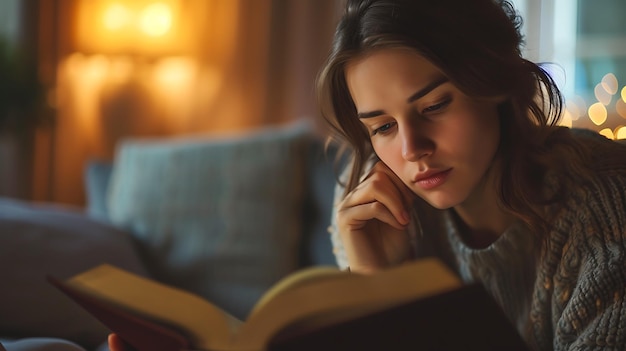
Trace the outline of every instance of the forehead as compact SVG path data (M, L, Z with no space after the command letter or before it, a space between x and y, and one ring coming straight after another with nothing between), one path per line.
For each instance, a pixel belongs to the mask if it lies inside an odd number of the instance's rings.
M390 46L386 47L381 47L368 50L355 57L349 61L348 65L351 66L366 62L398 62L423 61L428 62L428 60L412 48L400 46Z
M431 82L440 79L445 75L432 63L412 49L399 47L378 49L351 60L345 67L345 77L351 96L356 104L360 105L366 101L376 100L384 98L395 97L405 99L419 89Z

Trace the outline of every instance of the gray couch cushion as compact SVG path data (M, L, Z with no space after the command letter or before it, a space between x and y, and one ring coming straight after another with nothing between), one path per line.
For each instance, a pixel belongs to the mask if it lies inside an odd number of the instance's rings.
M337 148L334 144L326 150L324 136L312 133L308 141L308 153L304 155L306 160L304 205L302 209L303 228L299 261L299 266L304 267L314 265L336 265L328 230L334 198L333 194L338 173L347 161L347 157L337 160ZM85 168L85 180L87 196L87 212L90 216L109 222L109 215L107 205L107 194L110 178L113 168L113 162L94 159L89 161Z
M88 161L85 167L84 177L86 194L87 205L86 209L89 216L103 220L108 221L109 215L107 205L106 205L109 182L113 167L111 162L96 159Z
M29 204L15 200L0 199L0 276L0 336L21 337L56 337L71 340L91 349L106 339L107 329L45 281L47 274L65 278L104 262L114 264L140 274L146 274L144 267L136 256L130 236L123 231L90 219L79 210L67 207Z
M113 223L130 229L140 244L141 253L152 274L160 280L196 293L216 303L236 316L244 318L258 298L277 280L298 267L298 245L302 229L301 218L305 146L310 131L308 125L297 124L282 128L269 128L231 137L195 137L157 140L127 140L119 146L109 186L108 212Z
M35 337L31 338L25 338L17 340L5 341L0 346L0 351L85 351L83 348L76 344L63 339L53 338L48 338Z

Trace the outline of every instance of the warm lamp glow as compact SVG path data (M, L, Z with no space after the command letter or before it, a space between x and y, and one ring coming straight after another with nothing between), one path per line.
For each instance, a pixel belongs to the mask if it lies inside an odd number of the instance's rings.
M184 54L190 48L191 23L187 21L182 21L185 7L181 0L135 0L131 1L113 0L80 0L77 10L77 25L75 30L77 51L89 54L130 54L167 56Z
M605 107L602 103L598 102L590 106L588 110L588 115L592 122L598 126L602 125L607 119L607 111Z
M60 72L63 72L64 79L77 83L74 97L68 101L63 99L62 104L72 104L68 108L74 111L76 118L77 125L82 129L85 135L89 135L91 139L97 130L97 119L93 118L99 105L98 93L109 76L110 59L103 55L86 56L81 54L73 54L60 63Z
M154 73L153 80L156 85L161 87L170 94L172 94L177 91L181 91L185 87L190 86L195 74L195 64L191 60L179 58L170 58L162 60L159 64L154 67Z
M113 31L118 30L127 26L132 22L132 16L129 10L124 6L120 4L116 3L117 4L111 4L105 11L103 17L103 23L106 28Z
M108 133L125 133L134 128L134 132L155 132L152 126L143 125L141 121L148 121L159 128L158 132L177 133L190 131L190 119L193 118L197 100L206 101L214 96L220 85L219 75L207 77L206 72L195 60L188 57L169 57L148 62L128 56L114 55L87 55L76 53L69 56L61 62L60 75L64 83L65 95L61 95L66 111L70 111L73 119L84 133L95 145L112 136ZM204 83L217 85L212 91L200 90L197 83L200 76L204 77ZM209 83L206 78L214 78ZM72 98L62 98L68 95Z
M172 23L172 13L170 8L166 4L160 3L154 3L142 10L139 17L139 27L141 31L150 36L155 37L161 36L165 34L170 30Z
M139 10L139 14L135 15L131 9L119 3L112 3L104 10L103 17L103 23L105 28L112 31L116 31L122 29L131 29L128 27L136 26L143 33L152 37L164 36L172 28L172 10L166 3L152 3Z

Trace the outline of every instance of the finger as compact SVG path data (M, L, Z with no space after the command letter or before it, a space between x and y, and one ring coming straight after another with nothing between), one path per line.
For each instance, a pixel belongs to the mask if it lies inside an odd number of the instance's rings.
M410 207L413 203L417 195L408 187L404 183L384 162L380 161L374 165L372 170L386 174L396 187L402 195L404 202L407 207Z
M343 228L346 228L350 231L360 230L370 221L375 219L387 224L399 230L405 230L406 223L399 221L390 211L387 207L380 202L376 201L355 206L347 207L339 210L340 215L339 226Z
M115 334L109 334L108 337L108 341L109 349L112 351L125 351L122 344L120 339L119 341L119 337Z
M119 335L115 334L116 333L112 333L108 335L108 342L110 351L133 351L134 349L120 338Z
M409 218L405 196L398 188L391 179L389 175L385 172L373 170L374 171L345 198L339 209L373 203L380 203L395 217L396 221L402 224L408 224ZM378 209L375 204L373 210ZM383 220L382 216L380 219Z

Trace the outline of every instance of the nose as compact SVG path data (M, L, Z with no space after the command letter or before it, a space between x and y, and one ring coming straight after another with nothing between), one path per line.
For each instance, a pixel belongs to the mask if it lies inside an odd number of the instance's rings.
M424 135L418 131L417 127L411 124L406 124L400 127L400 135L402 146L402 157L408 161L416 161L431 154L434 148L433 143Z

